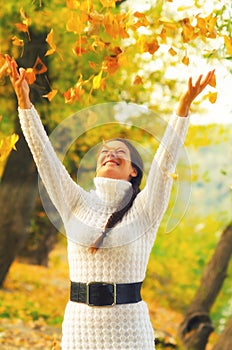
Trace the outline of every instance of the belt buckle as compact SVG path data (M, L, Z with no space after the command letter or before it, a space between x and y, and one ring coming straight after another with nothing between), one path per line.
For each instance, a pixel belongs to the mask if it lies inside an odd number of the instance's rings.
M86 283L86 303L88 306L95 307L101 307L90 303L90 291L89 293L90 286L95 284L95 285L100 283L108 285L112 285L113 287L113 300L112 304L106 305L102 305L102 307L113 307L115 305L116 305L117 294L116 293L116 283L112 282L95 282L91 281L91 282Z

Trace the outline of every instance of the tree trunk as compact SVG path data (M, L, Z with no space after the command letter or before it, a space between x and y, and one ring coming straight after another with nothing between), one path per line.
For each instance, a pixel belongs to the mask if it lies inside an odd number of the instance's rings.
M226 277L226 273L232 252L232 224L230 224L224 231L212 257L205 269L203 275L200 285L192 302L188 308L184 319L180 326L179 332L181 340L185 349L194 350L204 350L209 336L213 330L213 328L209 314L211 308L222 286L223 282Z
M231 317L228 322L223 332L219 338L218 342L216 343L212 349L213 350L231 350L232 346L232 317Z
M13 151L10 155L5 168L0 187L0 220L1 224L0 231L0 285L1 287L9 269L24 241L28 234L28 229L38 192L37 179L37 173L35 165L30 152L21 131L18 120L16 123L16 131L21 138L17 144L17 152ZM43 56L46 51L45 35L34 36L31 32L31 41L25 46L24 57L19 60L19 66L30 67L34 65L37 56ZM40 76L33 88L32 86L30 96L33 103L40 100L41 90L45 93L47 87L47 83L44 77ZM42 85L42 90L38 85Z

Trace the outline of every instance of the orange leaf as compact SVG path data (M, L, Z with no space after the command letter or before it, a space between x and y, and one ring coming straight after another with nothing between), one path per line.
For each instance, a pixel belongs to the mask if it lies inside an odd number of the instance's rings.
M111 12L107 12L105 16L103 22L103 24L105 28L106 33L110 35L111 37L116 38L118 37L123 38L128 38L129 36L126 29L126 24L127 14L125 13L120 13L116 15Z
M46 66L40 58L39 56L38 56L35 63L33 67L33 70L37 76L38 75L44 73L47 71L47 67Z
M182 60L182 63L188 66L190 61L188 56L185 55Z
M173 56L177 55L177 53L172 47L167 51Z
M114 74L119 68L120 67L118 61L117 57L114 57L106 56L104 61L103 62L102 69L103 71L107 71L110 74Z
M14 36L13 35L12 40L13 45L22 47L23 45L24 47L24 41L23 40L18 38L19 37Z
M22 23L16 23L15 25L17 29L23 32L28 32L28 26L26 24Z
M160 47L158 43L157 39L155 39L151 42L145 42L144 45L144 52L149 52L150 54L154 54L159 48Z
M138 75L137 75L134 80L133 84L136 85L142 85L143 83L143 82L142 78Z
M210 103L214 104L216 102L217 98L217 92L209 92L207 96L210 102Z
M58 91L59 90L54 89L53 90L48 93L49 94L43 95L43 97L48 98L49 102L50 101L54 98Z
M147 26L150 24L147 18L144 13L136 12L134 13L134 17L138 18L138 21L135 23L130 27L132 30L136 30L138 28L142 26L146 27Z
M180 21L180 22L182 26L182 33L183 40L184 42L188 42L196 38L197 37L197 33L196 35L194 28L191 24L189 18L186 18Z
M216 77L215 72L211 79L209 83L209 85L215 88L216 86Z
M25 77L29 85L33 84L35 82L36 78L35 72L34 72L33 68L27 68L26 71Z
M85 92L83 88L84 80L83 82L82 77L81 75L78 81L75 85L75 86L71 88L67 91L64 94L65 99L65 103L72 103L81 99L81 97L84 93Z

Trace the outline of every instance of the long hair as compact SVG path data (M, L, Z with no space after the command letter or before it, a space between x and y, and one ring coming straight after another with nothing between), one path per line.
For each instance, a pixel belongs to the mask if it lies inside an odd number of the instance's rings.
M126 212L130 209L136 197L140 191L140 185L142 180L143 174L143 162L141 157L139 153L136 148L132 144L132 143L125 139L121 138L116 138L108 141L119 141L125 144L128 148L130 152L131 163L132 167L136 169L137 175L129 180L131 183L133 192L130 201L123 208L118 211L111 214L107 222L101 235L91 246L89 249L91 253L95 253L100 248L102 244L104 239L109 231L120 221L121 221Z

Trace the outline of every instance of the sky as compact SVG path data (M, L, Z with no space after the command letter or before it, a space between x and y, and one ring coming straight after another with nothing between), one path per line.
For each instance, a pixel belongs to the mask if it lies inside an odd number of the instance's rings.
M211 123L226 124L232 124L232 98L231 94L232 88L232 75L228 70L228 65L231 65L231 61L218 62L214 62L212 66L207 63L206 60L191 56L190 65L183 67L183 64L179 67L170 68L165 74L171 78L182 79L183 80L191 76L195 78L202 73L204 74L211 69L215 68L216 72L217 86L216 90L207 87L206 93L209 91L217 91L218 95L216 103L213 104L206 100L201 99L204 93L199 97L201 104L205 109L205 113L202 115L192 114L191 119L191 124L207 124ZM194 6L195 0L174 0L171 2L166 2L170 9L174 11L172 12L181 18L190 15L196 15L200 11ZM231 0L198 0L198 2L203 4L204 15L210 14L213 9L220 8L224 5L226 5L228 9L228 17L232 16L232 11ZM142 12L149 9L156 0L127 0L127 5L134 10ZM181 7L181 11L177 11L180 9Z

